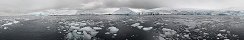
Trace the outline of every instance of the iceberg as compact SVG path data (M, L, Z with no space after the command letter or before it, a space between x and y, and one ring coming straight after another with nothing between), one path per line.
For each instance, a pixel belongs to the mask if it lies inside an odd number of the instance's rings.
M120 8L120 9L112 13L115 14L124 14L129 15L133 15L137 14L137 13L128 8Z

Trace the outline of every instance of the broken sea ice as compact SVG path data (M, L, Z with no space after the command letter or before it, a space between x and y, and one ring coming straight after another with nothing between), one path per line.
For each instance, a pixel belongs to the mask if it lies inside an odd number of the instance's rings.
M118 28L114 27L110 27L108 28L110 31L110 33L116 33L120 30Z

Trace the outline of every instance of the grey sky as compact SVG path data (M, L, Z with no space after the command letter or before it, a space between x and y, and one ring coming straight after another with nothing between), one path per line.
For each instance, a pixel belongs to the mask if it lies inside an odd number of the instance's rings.
M244 4L244 0L0 0L0 15L17 15L23 13L29 12L42 10L46 9L59 8L71 8L88 9L105 8L115 7L116 8L123 7L138 8L149 9L161 7L179 8L195 8L208 9L212 9L229 8L244 8L244 6L241 4Z

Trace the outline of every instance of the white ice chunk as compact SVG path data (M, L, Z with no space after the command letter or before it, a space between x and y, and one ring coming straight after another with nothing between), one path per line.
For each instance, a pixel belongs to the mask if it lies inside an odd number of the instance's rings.
M78 34L82 34L82 32L75 32Z
M85 21L80 21L83 22L87 22Z
M80 30L79 29L81 28L79 27L71 26L70 29Z
M72 39L73 37L72 33L68 33L66 36L67 39Z
M143 28L144 31L148 31L152 29L154 27L147 27Z
M117 34L112 34L115 36L117 36Z
M165 24L163 25L167 25L169 24Z
M7 24L3 24L2 26L11 25L14 23L5 23Z
M68 25L73 25L77 23L71 23Z
M63 22L57 22L60 23L65 23Z
M226 30L224 29L222 30L218 30L221 32L226 32Z
M121 22L125 22L127 21L123 21Z
M92 37L93 36L96 36L97 33L99 33L90 27L85 27L83 28L82 28L78 31L86 31L90 33Z
M229 39L223 39L226 40L231 40Z
M50 26L46 27L48 29L51 27L48 27Z
M204 39L202 40L206 40L208 39Z
M27 20L31 20L29 19L24 19Z
M120 30L118 28L114 27L110 27L108 28L110 31L110 33L116 33Z
M82 28L78 31L96 31L90 27L83 27L85 28Z
M90 32L91 36L96 36L98 32L96 31L92 31Z
M80 25L76 23L77 24L73 24L76 26Z
M78 35L77 30L74 30L72 31L73 39L76 40L81 37L82 37L84 36L79 34Z
M134 24L130 25L134 27L141 25L140 24L140 23L136 23Z
M8 29L8 27L4 27L4 29Z
M80 26L84 26L88 24L86 23L80 23Z
M13 21L13 23L19 23L19 21Z
M111 34L108 32L104 33L107 34Z
M83 31L84 36L84 40L85 39L89 40L93 37L86 32L87 31Z
M68 30L64 30L62 31L66 31Z
M159 36L158 39L161 40L167 40L163 38L164 37Z
M158 24L163 24L161 23L155 23Z
M134 19L130 19L128 20L132 20Z
M163 30L165 35L173 35L177 33L176 31L169 29L165 28L161 29Z
M164 28L161 30L166 31L170 31L171 29Z
M230 31L227 31L227 33L230 33Z
M189 34L186 34L186 35L183 36L186 37L188 38L189 36Z
M218 36L223 36L223 35L219 33L219 34L216 35Z
M205 35L209 35L209 33L202 33Z
M75 32L74 33L78 32L78 30L74 30L71 32Z
M137 26L137 28L142 29L144 27L142 26Z
M97 30L101 30L103 28L99 27L93 27L93 29Z

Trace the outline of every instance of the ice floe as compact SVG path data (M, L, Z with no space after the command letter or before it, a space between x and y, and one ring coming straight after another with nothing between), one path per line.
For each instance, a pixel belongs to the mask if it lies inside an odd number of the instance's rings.
M120 30L118 28L114 27L110 27L108 28L110 31L110 33L116 33Z
M73 37L72 33L68 33L66 36L67 39L73 39Z
M3 29L8 29L8 27L4 27Z
M6 22L0 26L6 26L16 24L20 22L21 21L18 21L10 19L3 19L4 21L2 22ZM1 21L2 21L2 20L1 19Z
M80 26L84 26L88 24L86 23L80 23Z
M144 27L143 29L144 31L148 31L152 29L154 27Z
M223 36L223 35L219 33L219 34L216 35L218 36Z
M223 39L226 40L231 40L229 39Z
M19 23L19 21L13 21L13 23Z
M142 29L144 27L142 26L137 26L138 29Z
M80 29L78 30L80 31L96 31L90 27L84 27Z
M140 24L140 23L136 23L134 24L130 25L134 27L141 25Z
M93 29L97 30L101 30L103 28L99 27L93 27Z
M161 29L163 30L165 35L173 35L177 33L176 31L169 29L165 28Z
M226 30L224 29L222 30L218 30L221 32L226 32Z
M2 26L11 25L14 23L5 23L7 24L3 24Z
M93 37L90 35L85 31L83 31L84 37L84 39L89 40Z

